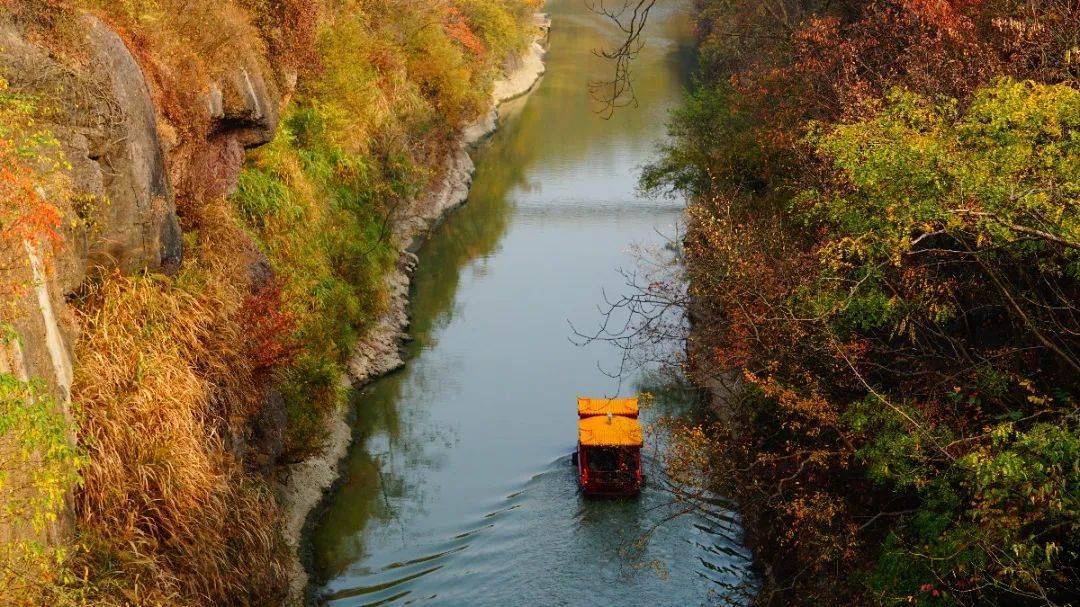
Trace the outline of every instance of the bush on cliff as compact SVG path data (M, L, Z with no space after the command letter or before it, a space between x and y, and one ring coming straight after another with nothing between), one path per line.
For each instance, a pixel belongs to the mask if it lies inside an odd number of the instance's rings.
M84 459L68 441L68 427L60 406L50 397L43 386L22 380L10 373L0 373L0 529L4 534L4 541L0 543L0 595L13 607L40 605L55 595L55 587L64 582L65 571L62 565L67 555L66 548L48 540L63 513L65 496L79 481L79 469ZM7 347L12 337L8 334L2 343Z
M220 201L206 209L205 227L188 238L188 258L176 277L107 275L81 296L83 335L77 345L73 397L80 405L75 423L89 460L82 473L83 485L75 499L77 563L91 573L88 588L73 587L95 604L122 604L121 594L135 592L141 603L271 604L284 598L286 547L278 531L281 516L265 483L246 473L230 442L240 438L259 403L257 355L248 348L258 341L243 321L250 286L245 279L245 261L229 244L243 241L232 212Z
M55 542L67 495L79 483L79 470L84 461L78 449L68 441L70 430L61 405L50 394L50 388L38 379L25 377L19 336L12 325L21 318L24 303L33 296L34 276L28 255L31 250L48 265L50 247L59 241L61 216L48 197L65 195L67 185L61 171L64 165L55 137L40 120L49 114L38 97L13 91L0 77L0 539L0 595L9 605L28 606L41 604L52 596L55 586L63 580L66 548Z

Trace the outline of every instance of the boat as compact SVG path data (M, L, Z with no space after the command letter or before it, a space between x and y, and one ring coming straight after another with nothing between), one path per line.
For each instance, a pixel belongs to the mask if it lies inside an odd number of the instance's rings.
M578 397L578 448L572 459L578 470L579 485L585 495L595 497L630 497L638 494L644 485L645 479L642 470L643 431L638 416L638 398L621 398L615 399Z

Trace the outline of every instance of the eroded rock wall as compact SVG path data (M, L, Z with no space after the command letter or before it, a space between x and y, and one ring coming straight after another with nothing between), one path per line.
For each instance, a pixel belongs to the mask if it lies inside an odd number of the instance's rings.
M64 162L62 190L42 192L63 216L61 245L28 245L14 272L29 287L12 308L11 323L18 337L0 352L0 368L24 378L42 379L70 418L68 409L74 365L73 347L80 332L71 305L97 274L178 271L183 260L183 219L177 213L177 191L199 201L233 192L247 149L269 142L274 135L285 94L262 56L245 57L222 77L201 83L198 92L181 97L191 102L182 112L191 118L186 125L170 124L160 110L162 92L154 89L155 80L116 29L93 15L77 15L77 28L61 46L78 52L59 55L29 26L0 18L0 74L15 92L34 96L47 109L44 127L57 139ZM233 441L239 451L249 450L245 436L272 443L285 424L279 399L268 398L265 412ZM256 289L270 281L270 267L254 246L249 247L249 276L237 278ZM258 468L269 470L268 458L259 457Z

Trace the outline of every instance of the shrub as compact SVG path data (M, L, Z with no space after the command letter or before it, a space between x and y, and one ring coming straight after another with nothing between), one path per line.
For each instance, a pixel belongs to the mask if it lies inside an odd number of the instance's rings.
M290 417L288 444L290 459L316 451L321 445L323 416L341 404L345 358L363 328L374 320L386 298L382 278L395 259L386 225L379 213L373 188L382 187L377 177L371 178L363 157L351 156L323 138L323 122L316 110L306 110L286 118L279 136L241 175L235 201L252 233L268 256L279 281L280 300L295 329L286 341L296 345L295 358L279 376Z
M82 405L77 416L80 442L88 454L83 486L75 502L82 558L94 576L89 587L126 587L134 591L143 605L177 598L185 603L201 596L213 604L266 603L283 597L284 549L275 501L266 488L244 474L225 444L231 415L223 406L221 374L247 366L233 311L240 307L233 290L219 285L232 279L188 262L175 279L156 276L108 277L90 293L83 307L84 336L76 347L79 362L72 391ZM113 590L100 600L119 594Z
M85 461L69 440L69 428L60 406L49 397L41 385L21 380L9 373L0 373L0 529L6 537L0 545L0 595L8 605L29 607L42 604L55 594L55 588L67 581L67 550L55 541L56 522L62 514L65 496L79 481L79 468ZM11 336L5 337L4 346L9 346Z
M56 138L39 123L44 111L38 98L10 91L6 81L0 78L0 300L6 305L13 305L28 285L23 270L27 265L24 244L48 253L53 246L61 246L61 217L57 207L48 200L49 196L60 198L66 194L65 181L60 171L65 165ZM10 320L12 311L4 309L0 317Z
M129 35L138 38L137 50L148 53L160 75L173 79L175 85L194 85L224 74L246 55L259 56L262 50L261 38L251 23L249 14L240 3L233 0L220 1L210 0L76 0L76 5L99 15Z

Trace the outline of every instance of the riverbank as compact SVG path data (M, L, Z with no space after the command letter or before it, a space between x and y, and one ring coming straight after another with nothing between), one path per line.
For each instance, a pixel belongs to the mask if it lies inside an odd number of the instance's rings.
M507 68L506 76L494 84L492 96L492 109L483 117L462 130L458 143L445 159L445 174L438 187L413 202L395 222L394 237L399 256L395 269L387 279L390 300L387 309L367 335L355 348L348 365L352 385L358 388L404 364L399 348L405 338L409 322L408 308L411 277L417 262L415 251L429 232L450 211L467 201L474 167L469 151L497 128L499 105L531 91L545 71L544 58L550 22L546 15L537 14L538 35L522 57ZM287 467L284 481L277 490L286 517L284 533L292 554L291 603L300 603L309 578L299 556L304 530L327 492L338 478L339 461L345 456L352 438L348 406L341 406L327 420L327 437L320 455Z
M355 397L354 441L341 465L342 474L305 537L304 553L313 573L312 596L325 605L433 603L476 607L516 605L698 605L742 578L746 561L738 544L738 518L720 502L699 512L660 523L675 511L659 459L647 458L649 482L636 501L582 500L568 459L576 437L575 394L612 394L621 386L602 371L618 368L622 350L599 344L581 348L568 339L568 324L587 328L598 320L598 298L627 292L620 268L637 267L637 251L659 249L682 210L682 201L646 199L635 192L637 172L664 131L663 114L680 101L692 64L680 61L693 33L675 2L658 9L636 68L649 75L636 90L640 103L605 120L589 102L589 84L610 73L611 65L593 52L613 39L616 26L572 0L554 0L545 5L553 20L545 77L529 96L502 106L499 130L472 156L477 166L468 204L449 214L424 242L412 281L407 366L372 383ZM644 389L649 375L634 372L623 377L623 390ZM644 413L646 424L659 412L678 414L682 406L674 402ZM619 579L619 584L595 584L598 579Z

